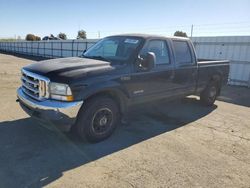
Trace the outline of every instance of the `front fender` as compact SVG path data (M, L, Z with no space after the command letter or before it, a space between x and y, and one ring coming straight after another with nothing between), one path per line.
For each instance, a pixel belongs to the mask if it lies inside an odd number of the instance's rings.
M119 82L114 81L110 81L108 82L107 82L95 84L88 86L83 86L83 87L77 95L76 98L76 100L85 100L90 97L98 93L105 92L114 92L118 94L118 95L122 95L124 97L128 98L129 96L125 89L126 88L123 88Z
M118 102L120 109L122 113L126 113L128 105L129 96L125 89L123 88L122 87L118 82L113 81L111 82L102 83L98 84L95 84L91 86L88 86L84 88L79 92L78 96L78 100L84 101L93 96L100 95L105 95L107 94L115 98L113 99Z

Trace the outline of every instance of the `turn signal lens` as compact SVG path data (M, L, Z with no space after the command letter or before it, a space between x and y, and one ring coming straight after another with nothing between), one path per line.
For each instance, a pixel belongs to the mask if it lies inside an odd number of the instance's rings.
M51 98L57 100L64 101L68 101L69 102L74 100L73 96L71 95L67 96L57 95L51 95Z
M72 95L70 96L66 96L68 102L69 101L73 101L73 96Z

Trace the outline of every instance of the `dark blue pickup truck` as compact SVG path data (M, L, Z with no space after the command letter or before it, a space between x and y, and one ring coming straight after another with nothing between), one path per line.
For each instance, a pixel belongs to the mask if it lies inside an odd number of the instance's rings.
M22 85L17 91L18 100L22 108L31 116L51 122L65 130L75 130L79 136L93 142L98 142L110 136L115 129L121 118L133 104L149 102L155 100L179 98L194 94L199 95L202 103L209 106L213 104L217 96L220 94L221 86L227 82L229 70L229 61L201 60L197 59L194 48L191 41L187 38L167 37L149 35L131 34L129 35L120 35L107 37L101 40L87 50L83 52L82 56L76 57L53 59L34 63L22 69Z

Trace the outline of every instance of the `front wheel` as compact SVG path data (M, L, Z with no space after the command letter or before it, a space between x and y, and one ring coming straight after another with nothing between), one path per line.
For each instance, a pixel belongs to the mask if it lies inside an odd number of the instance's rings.
M214 103L218 94L219 88L217 82L212 81L212 83L211 81L200 95L200 99L203 104L207 106L212 106Z
M78 118L75 127L78 135L82 138L86 139L90 142L99 142L109 137L114 131L118 123L120 116L119 109L115 101L108 97L95 97L87 101L83 106L80 111L78 115Z

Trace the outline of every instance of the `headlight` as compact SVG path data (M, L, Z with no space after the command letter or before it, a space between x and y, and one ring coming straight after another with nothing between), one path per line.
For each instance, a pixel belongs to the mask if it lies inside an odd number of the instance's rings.
M70 87L66 84L57 83L51 82L50 85L50 95L52 99L67 101L73 101L73 98L72 93Z

